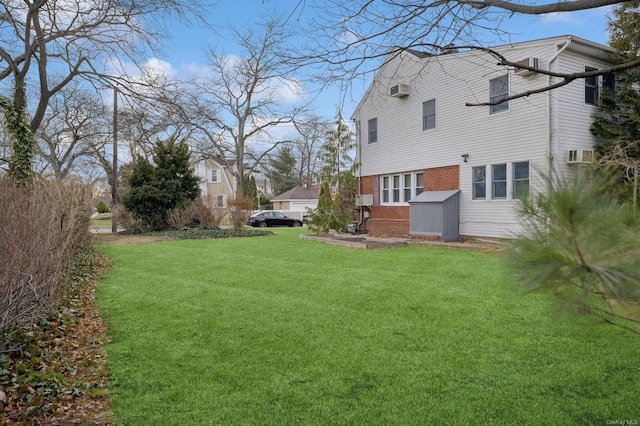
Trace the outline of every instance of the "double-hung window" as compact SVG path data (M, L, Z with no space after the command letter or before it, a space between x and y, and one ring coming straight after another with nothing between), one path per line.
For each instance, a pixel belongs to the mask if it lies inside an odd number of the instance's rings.
M513 199L523 199L527 197L529 193L530 182L529 171L529 162L517 162L513 164Z
M415 194L416 196L422 193L423 191L424 185L423 181L424 177L423 176L423 172L420 172L416 173L416 179Z
M400 175L394 175L392 178L392 202L395 203L399 203L400 201Z
M390 199L389 195L390 187L390 177L388 176L383 176L382 181L382 202L385 203L389 203L389 199Z
M590 77L584 79L585 85L585 104L592 105L598 105L599 94L598 93L598 76ZM589 72L596 71L596 68L589 67L585 67L585 72Z
M498 102L508 97L509 89L509 83L508 74L500 77L490 80L490 103ZM490 113L492 114L509 110L509 101L505 101L498 104L492 105L490 107Z
M472 179L473 193L472 195L473 199L486 199L486 166L479 167L472 167Z
M407 203L413 198L423 192L423 171L410 172L381 176L381 199L383 204L403 204Z
M506 199L507 195L507 165L505 164L492 165L492 199Z
M422 127L423 131L433 129L436 127L436 118L435 103L435 99L433 99L423 103L423 125Z
M216 169L212 169L211 172L210 178L210 182L218 182L220 181L219 174L220 170Z
M412 181L413 179L412 174L404 174L403 177L403 198L405 202L408 202L412 197Z
M368 143L373 143L377 142L378 139L377 134L377 118L373 118L373 119L368 120Z

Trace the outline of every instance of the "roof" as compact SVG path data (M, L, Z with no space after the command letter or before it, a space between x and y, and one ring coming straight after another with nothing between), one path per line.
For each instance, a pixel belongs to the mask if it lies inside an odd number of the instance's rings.
M610 54L617 51L609 46L600 44L580 37L569 35L556 36L501 45L487 46L488 48L498 50L533 47L540 44L554 44L565 47L576 52L604 59L610 58ZM477 54L482 51L481 46L477 49L468 47L462 48L458 48L454 45L450 45L444 47L440 53L436 54L432 54L414 49L410 48L394 48L388 55L378 72L393 59L400 57L405 52L425 62L438 59L444 57L456 57ZM377 75L376 75L350 117L352 120L356 120L357 113L364 101L369 95L376 84ZM562 52L561 48L558 52Z
M443 191L425 191L415 197L409 201L409 204L414 203L442 202L443 202L459 192L461 190L447 190Z
M293 200L303 200L318 199L318 192L314 190L307 189L300 186L296 186L272 199L272 201Z

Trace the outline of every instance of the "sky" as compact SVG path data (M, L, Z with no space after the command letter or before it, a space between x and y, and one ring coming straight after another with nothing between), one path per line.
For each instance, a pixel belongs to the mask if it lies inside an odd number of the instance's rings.
M602 44L608 43L607 23L608 10L601 8L587 11L552 15L519 17L507 19L501 28L509 32L513 42L525 41L561 35L574 35ZM177 24L171 28L173 32L170 46L162 57L157 58L170 64L172 71L178 74L206 66L204 51L207 46L217 47L228 54L239 54L232 37L226 39L205 28ZM294 12L297 17L304 19L312 16L315 11L310 4L319 0L306 0L303 9L294 10L299 4L298 0L218 0L217 5L206 11L207 21L223 33L226 27L232 26L241 28L253 22L258 22L275 8L282 13ZM335 116L338 106L341 106L344 115L349 117L357 105L358 98L367 90L368 81L354 85L352 99L347 98L342 104L339 88L328 89L318 101L315 112L322 117L331 118Z
M205 11L207 21L216 31L197 25L190 26L175 22L170 25L172 36L166 40L166 47L156 56L150 56L146 65L165 73L180 77L207 69L206 48L215 48L216 52L232 55L242 54L232 35L228 33L228 26L241 30L252 24L261 22L276 9L281 14L292 15L294 20L304 23L306 19L313 18L317 10L313 7L319 3L328 4L328 0L210 0L217 3ZM563 35L573 35L598 43L607 44L608 38L607 27L609 10L602 8L586 11L539 16L521 16L505 19L500 28L509 33L510 42L518 42ZM371 75L366 79L354 80L347 93L338 84L323 89L311 105L312 114L333 122L338 109L347 120L354 111L359 101L366 91L371 79ZM298 137L293 125L283 125L271 131L264 140L254 140L255 149L259 151L269 148L273 140L290 140ZM486 45L493 46L506 44L504 39L497 41L494 35L487 35ZM308 102L315 88L309 87L307 99L300 99L300 104Z

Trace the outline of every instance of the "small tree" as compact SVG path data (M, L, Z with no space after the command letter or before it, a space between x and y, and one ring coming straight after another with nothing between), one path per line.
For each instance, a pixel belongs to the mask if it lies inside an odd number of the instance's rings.
M622 303L632 301L640 294L640 244L640 224L628 207L613 200L609 192L612 182L599 177L590 180L583 175L570 180L548 179L548 194L540 194L522 202L520 210L523 221L523 230L513 242L507 258L522 282L533 289L552 290L563 296L577 312L595 314L610 322L614 317L640 323L640 319L619 310Z
M131 174L128 179L129 189L122 198L122 203L136 218L142 222L144 227L151 229L163 229L167 227L167 215L172 209L184 207L199 195L199 179L194 174L189 162L190 155L188 147L184 141L177 143L172 138L165 142L159 141L155 145L153 153L154 166L145 157L138 157L135 162Z
M312 224L311 229L317 232L325 232L329 229L334 229L341 232L346 230L348 225L353 219L353 214L355 206L354 193L356 182L355 172L357 168L350 155L354 147L353 134L344 121L340 113L337 114L335 128L328 133L322 149L322 156L324 164L321 171L321 192L318 207L311 215ZM331 199L331 188L335 190L336 196Z
M258 202L257 187L255 179L253 175L249 174L245 174L244 178L243 191L243 197L248 200L252 200L252 208L254 209L258 208Z
M293 156L291 147L287 146L281 146L275 157L270 159L268 169L265 174L270 181L275 195L279 195L301 184L296 174L296 158Z

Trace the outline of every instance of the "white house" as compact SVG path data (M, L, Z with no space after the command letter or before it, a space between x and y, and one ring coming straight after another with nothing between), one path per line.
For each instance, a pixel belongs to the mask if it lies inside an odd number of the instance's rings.
M414 223L423 223L425 219L412 216L425 214L423 209L414 209L410 201L445 199L439 196L414 198L424 191L450 191L444 195L456 194L455 208L457 215L448 214L444 219L456 217L460 236L507 238L520 228L515 210L520 196L545 189L541 174L553 169L560 173L569 173L592 159L592 148L597 139L588 132L602 86L616 84L610 75L577 80L557 89L490 106L464 106L468 103L485 102L543 87L558 82L559 78L518 68L499 66L495 57L479 50L451 51L434 56L408 49L389 56L351 117L356 124L357 160L360 164L357 203L360 209L361 227L375 235L416 236L438 237L438 230L413 230ZM538 40L495 47L497 51L513 62L520 61L544 70L562 73L584 72L608 66L612 48L572 36L560 36Z

